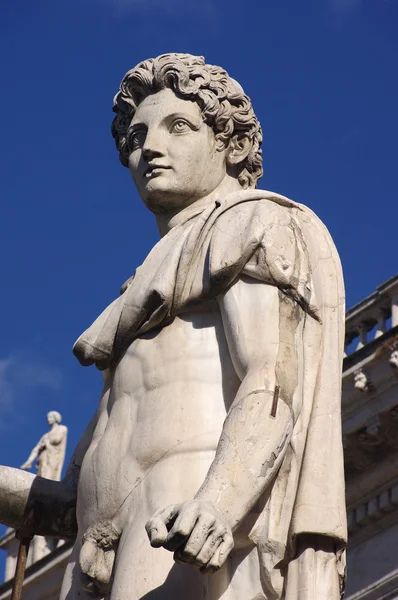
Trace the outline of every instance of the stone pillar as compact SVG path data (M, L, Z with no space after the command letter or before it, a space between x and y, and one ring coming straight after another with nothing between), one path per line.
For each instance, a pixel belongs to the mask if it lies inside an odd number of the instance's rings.
M395 295L392 299L391 309L392 321L391 326L393 327L398 325L398 295Z
M367 330L365 326L363 325L358 328L359 339L358 344L356 348L356 350L358 350L365 346L367 342Z
M381 336L385 333L386 329L386 323L385 325L386 318L385 311L383 310L379 310L378 315L377 328L376 326L375 338L377 338Z

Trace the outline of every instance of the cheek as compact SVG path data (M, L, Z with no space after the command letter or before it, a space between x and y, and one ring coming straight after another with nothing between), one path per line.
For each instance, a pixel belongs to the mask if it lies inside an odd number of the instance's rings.
M192 169L195 175L194 176L197 181L202 181L211 186L215 183L218 184L224 175L226 171L223 157L220 152L216 152L212 147L207 147L204 145L206 152L200 151L194 158L192 162Z
M139 156L135 155L139 153L132 153L129 157L128 162L128 166L132 177L134 181L136 180L136 176L138 172L139 162Z
M203 174L214 168L215 160L219 157L215 157L213 149L209 147L207 139L203 139L200 143L190 144L180 148L179 151L180 157L179 161L181 165L185 165L185 167L189 172L190 177L197 179L204 176Z

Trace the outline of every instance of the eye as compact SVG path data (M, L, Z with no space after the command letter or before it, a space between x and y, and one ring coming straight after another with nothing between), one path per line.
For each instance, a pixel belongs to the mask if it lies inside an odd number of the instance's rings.
M192 130L191 126L184 120L180 119L176 119L172 124L170 128L170 132L173 133L184 133L190 130Z
M133 129L127 132L127 144L128 148L131 152L143 146L144 141L146 136L146 131L142 130L135 130Z

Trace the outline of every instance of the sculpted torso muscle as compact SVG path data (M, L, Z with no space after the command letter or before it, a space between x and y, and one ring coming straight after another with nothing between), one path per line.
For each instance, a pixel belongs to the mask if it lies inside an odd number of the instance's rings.
M145 498L147 518L161 505L190 498L197 492L213 459L225 417L240 384L229 355L218 306L215 302L206 306L202 311L176 318L171 325L135 340L120 362L113 377L107 381L108 387L102 399L98 424L82 467L79 490L79 528L85 529L101 519L116 519L117 528L124 529L127 510L130 522L136 512L142 514L142 500L137 507L137 497ZM166 479L164 465L167 460L168 464ZM173 472L173 480L168 476Z

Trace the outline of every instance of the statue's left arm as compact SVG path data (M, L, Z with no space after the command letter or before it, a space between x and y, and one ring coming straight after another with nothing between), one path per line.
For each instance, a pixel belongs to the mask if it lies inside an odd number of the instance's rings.
M238 392L225 420L215 458L204 482L193 501L170 507L158 512L146 525L153 546L162 545L170 550L177 550L176 559L197 564L206 570L215 570L222 565L233 546L233 533L272 481L283 459L300 407L293 398L293 392L298 382L297 348L294 341L300 337L299 328L305 314L295 301L283 295L277 287L242 277L219 300L224 329L232 361L241 382ZM172 528L166 526L174 521Z

